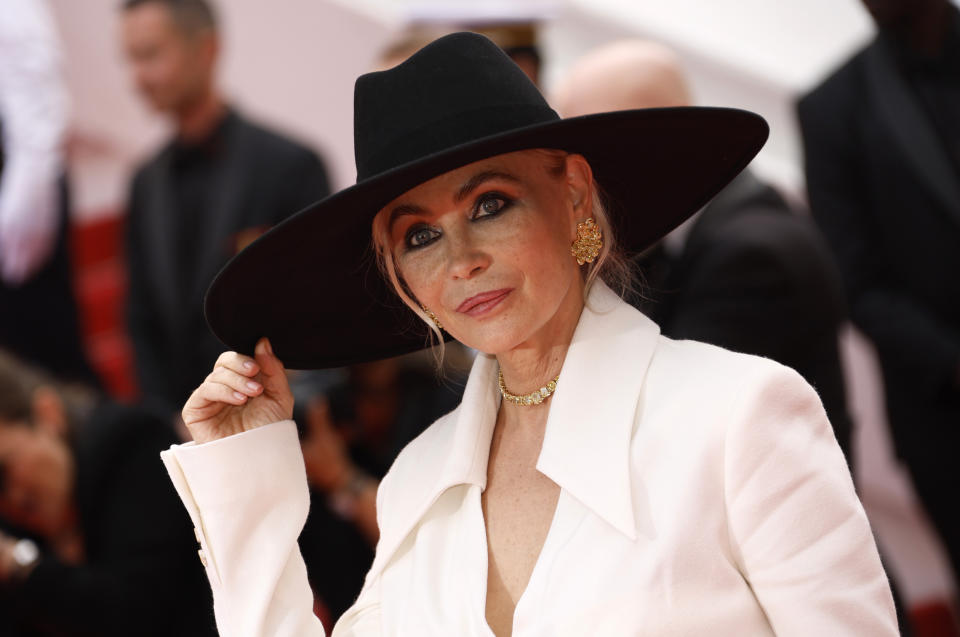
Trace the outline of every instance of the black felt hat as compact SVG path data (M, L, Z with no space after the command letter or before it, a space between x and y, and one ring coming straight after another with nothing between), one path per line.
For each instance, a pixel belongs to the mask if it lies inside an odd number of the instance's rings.
M357 183L314 204L280 223L232 259L216 277L205 297L205 315L212 330L228 348L250 354L259 337L269 337L277 356L290 368L333 367L393 356L423 348L428 342L426 327L397 297L377 269L371 239L371 221L383 206L413 187L450 170L495 155L532 148L559 149L584 155L603 191L619 244L637 252L651 245L704 205L750 162L766 140L768 128L761 116L737 109L692 107L619 111L561 120L521 70L491 41L473 33L456 33L435 41L393 69L362 75L355 84L354 142L357 171Z

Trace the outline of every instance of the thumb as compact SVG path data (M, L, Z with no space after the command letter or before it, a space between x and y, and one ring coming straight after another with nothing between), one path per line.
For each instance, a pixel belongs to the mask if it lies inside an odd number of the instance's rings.
M262 382L265 390L272 391L281 390L287 386L285 371L282 363L274 354L272 348L268 339L264 337L259 340L255 347L254 356L256 361L260 368Z

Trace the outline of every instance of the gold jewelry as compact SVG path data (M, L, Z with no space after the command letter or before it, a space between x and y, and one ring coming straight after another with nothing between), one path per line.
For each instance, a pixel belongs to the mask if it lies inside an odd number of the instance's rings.
M422 309L433 322L437 328L437 329L442 331L444 328L435 314L425 306L421 305Z
M576 259L579 266L585 263L592 263L599 254L603 244L602 232L599 226L594 222L593 218L588 218L586 221L578 223L577 230L577 239L571 244L571 253Z
M557 386L559 375L538 390L525 395L516 395L512 393L506 388L501 369L498 372L498 383L500 392L504 400L507 400L521 406L537 405L543 402L553 394Z

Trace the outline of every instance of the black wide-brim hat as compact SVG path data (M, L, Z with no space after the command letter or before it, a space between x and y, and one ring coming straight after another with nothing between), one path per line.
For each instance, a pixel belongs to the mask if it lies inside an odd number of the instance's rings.
M558 149L584 155L604 193L618 243L630 252L649 247L703 206L749 163L767 139L768 128L761 116L737 109L693 107L630 110L561 119L524 74L490 39L471 33L457 33L436 40L393 69L362 75L355 84L354 136L357 183L314 204L282 222L234 257L215 278L205 297L205 317L216 336L229 348L250 355L258 338L268 336L277 356L290 368L326 368L380 359L421 349L429 343L427 327L400 300L378 270L372 245L371 222L381 208L413 187L458 167L503 153L536 148Z

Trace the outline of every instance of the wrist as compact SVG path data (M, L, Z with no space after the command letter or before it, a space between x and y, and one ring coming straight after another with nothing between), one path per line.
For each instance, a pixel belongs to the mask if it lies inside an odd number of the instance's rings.
M4 538L0 570L3 579L7 581L19 582L27 578L33 570L39 561L40 555L39 548L32 540L24 539Z

